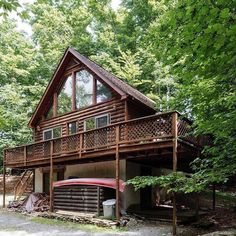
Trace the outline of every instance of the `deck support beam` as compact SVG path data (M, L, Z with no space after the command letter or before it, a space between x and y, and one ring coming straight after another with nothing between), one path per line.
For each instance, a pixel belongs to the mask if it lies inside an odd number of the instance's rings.
M116 220L119 221L120 219L120 187L119 189L120 185L120 180L119 182L120 178L120 165L119 148L119 126L117 126L116 129L116 152L115 156L116 160L115 162L116 166L115 165L116 171Z
M177 122L178 116L177 112L174 112L172 118L172 122L173 128L172 126L173 138L173 172L176 172L177 170L177 145L178 131ZM176 193L173 193L173 221L172 234L175 236L177 233L177 215L176 198Z
M4 162L3 164L3 208L7 207L6 206L5 203L6 189L6 168Z
M53 212L53 141L51 141L50 144L50 210L49 208L50 212Z

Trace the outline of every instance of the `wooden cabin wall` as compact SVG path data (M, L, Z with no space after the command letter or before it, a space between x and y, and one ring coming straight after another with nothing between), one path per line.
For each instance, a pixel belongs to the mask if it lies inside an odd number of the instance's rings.
M79 127L79 132L83 131L84 129L84 120L91 117L108 114L110 115L110 122L111 124L124 121L125 119L125 102L118 97L117 97L105 102L87 107L88 108L81 109L77 111L71 112L62 116L55 117L50 119L46 120L40 122L35 129L34 140L35 142L42 141L43 139L43 131L52 128L57 127L61 127L62 129L62 136L68 135L67 134L67 125L69 122L78 121Z
M127 102L128 118L128 120L138 118L147 116L155 114L155 111L152 110L152 111L148 109L148 108L141 104L137 102L130 100L128 101Z

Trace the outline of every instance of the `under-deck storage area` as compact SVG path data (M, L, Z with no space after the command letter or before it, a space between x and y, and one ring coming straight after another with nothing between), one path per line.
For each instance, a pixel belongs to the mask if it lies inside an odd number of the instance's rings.
M103 214L102 213L102 202L108 199L116 198L115 197L115 190L109 188L96 186L82 185L72 185L70 186L65 186L55 187L54 190L53 198L54 210L61 210L76 211L90 213L95 213L99 215Z

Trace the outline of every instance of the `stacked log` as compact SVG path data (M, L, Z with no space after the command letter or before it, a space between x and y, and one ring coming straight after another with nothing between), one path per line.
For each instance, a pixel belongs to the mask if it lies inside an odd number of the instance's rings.
M44 213L39 213L38 212L37 217L41 217L51 219L55 219L68 222L71 222L83 224L90 224L95 225L101 227L107 227L111 228L117 226L117 222L111 220L96 218L88 214L78 215L80 216L74 215L75 216L70 215L67 215L55 213L42 212Z
M6 193L12 194L14 192L14 188L18 181L20 180L21 176L13 175L6 175ZM0 175L0 192L3 192L3 175Z
M49 196L45 195L47 194L39 193L33 193L31 194L23 200L19 201L14 201L9 203L8 208L9 210L19 212L29 212L27 213L36 212L41 212L48 211L49 209ZM32 200L33 198L33 202Z
M103 187L91 186L74 185L70 186L67 186L55 187L54 190L53 198L54 202L54 210L63 210L80 212L93 213L98 213L99 216L102 212L102 202L108 199L116 197L115 196L115 191L112 189L107 188Z

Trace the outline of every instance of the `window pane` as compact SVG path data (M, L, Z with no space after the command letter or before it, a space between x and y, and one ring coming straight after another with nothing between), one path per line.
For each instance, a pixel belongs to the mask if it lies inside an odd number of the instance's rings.
M77 108L79 108L88 106L92 104L93 90L93 77L90 73L85 70L82 70L76 73L76 104Z
M49 119L53 117L53 108L51 105L51 107L46 115L46 117L44 118Z
M72 122L68 124L68 132L69 134L73 134L77 133L77 122Z
M61 137L61 127L56 127L58 128L54 128L53 131L53 138L57 138Z
M94 118L90 118L90 119L85 120L85 131L86 131L90 130L95 129L95 119Z
M44 132L44 136L43 139L46 140L52 139L52 130L49 130Z
M108 125L108 116L106 115L101 117L96 118L96 128L98 128L103 127Z
M111 92L107 87L97 80L97 95L96 100L97 98L97 103L105 101L111 98L112 98L112 96Z
M59 115L67 113L71 111L72 111L72 76L68 76L66 80L58 97L58 107L57 112Z

